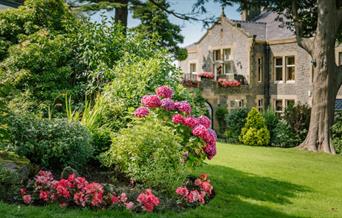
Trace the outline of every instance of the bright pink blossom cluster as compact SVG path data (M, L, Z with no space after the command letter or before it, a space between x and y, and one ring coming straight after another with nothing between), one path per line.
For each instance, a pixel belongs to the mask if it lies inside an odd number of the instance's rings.
M154 207L158 206L160 203L159 199L153 194L151 189L146 189L145 192L141 193L137 198L137 200L141 205L144 210L148 212L152 212L154 209Z
M148 113L150 112L148 108L144 107L140 107L136 109L134 113L135 116L140 118L145 117L150 114Z
M141 102L145 107L152 108L156 108L161 106L161 98L160 100L159 96L155 95L147 95L142 97Z
M214 73L212 72L203 72L199 74L199 76L204 78L213 79L214 77Z
M155 92L156 92L157 96L159 96L161 98L172 98L173 94L173 90L169 87L164 85L159 87L158 87Z
M223 78L219 78L221 79L218 79L218 84L223 87L238 87L242 84L240 82L235 80L231 81L228 80Z
M178 187L176 190L176 194L180 197L182 202L184 202L188 204L205 204L213 195L213 187L210 183L210 179L209 181L208 178L207 174L203 174L197 178L193 181L192 181L185 186Z
M103 184L95 182L89 182L83 177L79 177L71 173L67 179L54 180L52 173L48 171L42 171L42 169L34 179L33 185L26 188L20 188L20 194L25 204L31 204L35 200L39 202L58 202L62 208L71 205L83 207L88 206L92 208L105 208L113 206L117 206L124 207L130 210L135 208L135 203L128 200L128 197L126 193L122 193L119 195L109 190L107 190ZM151 192L153 191L149 189L140 194L137 200L143 210L150 212L152 212L155 207L159 205L159 199Z

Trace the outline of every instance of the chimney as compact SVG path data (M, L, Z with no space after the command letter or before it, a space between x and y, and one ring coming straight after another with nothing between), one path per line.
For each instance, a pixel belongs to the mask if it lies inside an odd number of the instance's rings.
M240 19L243 21L250 21L252 20L259 15L260 15L260 14L262 10L261 6L251 6L253 7L248 7L244 9L243 8L241 12L240 13Z

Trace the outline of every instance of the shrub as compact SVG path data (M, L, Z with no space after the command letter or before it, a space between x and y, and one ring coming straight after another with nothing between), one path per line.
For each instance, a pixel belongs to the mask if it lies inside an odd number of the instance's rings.
M228 111L226 107L221 106L219 107L218 107L215 113L216 117L217 121L218 119L219 129L219 135L221 135L225 132L226 128L227 124L226 126L225 116L227 115Z
M183 176L184 167L181 161L182 154L181 139L175 132L176 131L167 126L156 118L150 117L145 120L137 121L136 125L120 130L118 135L112 139L112 144L108 152L104 153L102 156L102 161L104 165L109 166L115 165L117 167L124 173L134 180L143 183L148 187L158 187L161 189L171 191L184 179Z
M18 154L27 157L32 163L37 164L45 168L60 170L69 165L78 169L83 166L92 155L93 150L91 146L91 138L87 129L76 122L69 123L67 120L61 119L55 119L51 120L47 119L38 119L31 116L12 116L10 129L12 138L11 139L12 144L16 149Z
M267 128L266 129L266 124L264 119L261 114L260 114L256 108L252 108L252 109L248 114L244 128L242 128L240 136L240 141L247 145L260 146L265 146L269 144L270 140L270 134Z
M271 145L273 145L273 141L276 140L275 137L275 130L279 121L279 119L276 113L272 110L269 109L263 113L263 116L265 120L267 128L270 132L270 139Z
M331 131L332 129L332 143L335 148L337 154L342 154L342 111L339 111L335 113L335 119L334 126L333 124Z
M295 106L291 106L287 107L285 111L284 116L285 121L289 124L292 130L300 139L302 141L304 140L308 131L310 120L311 108L307 105L306 104L299 104Z
M248 113L248 109L246 108L238 108L240 109L235 109L231 111L226 115L225 119L227 127L227 129L225 132L225 137L228 142L233 143L238 143L239 141L239 137L241 133L241 129L242 129L245 123Z
M271 144L272 146L287 147L293 147L299 144L300 142L300 138L293 132L291 128L287 123L286 121L282 120L280 120L276 125L276 126L272 131L273 135L271 139Z

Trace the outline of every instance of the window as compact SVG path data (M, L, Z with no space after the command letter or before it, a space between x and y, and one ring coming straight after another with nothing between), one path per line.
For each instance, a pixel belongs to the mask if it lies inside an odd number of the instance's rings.
M338 55L339 59L339 63L337 64L342 65L342 52L340 52L338 53L339 57Z
M213 59L214 61L218 61L222 59L221 55L221 51L219 48L218 50L214 50L213 53Z
M293 56L287 56L286 59L286 78L287 82L288 80L293 81L295 80L295 57Z
M190 63L190 74L197 72L196 71L196 64L194 63Z
M283 79L283 61L282 57L276 57L275 60L275 70L274 68L275 76L275 81L282 81Z
M231 50L229 49L223 49L223 53L224 57L223 56L224 61L226 61L230 60L230 58Z
M282 99L279 99L275 100L275 111L279 113L282 113L283 111L283 100Z
M214 71L215 75L218 75L222 74L222 64L214 64Z
M258 98L257 107L260 112L262 111L264 106L263 100L261 97L259 100Z
M224 74L228 74L232 73L231 67L230 63L224 63Z
M230 103L230 107L232 108L236 108L236 101L235 100L231 100Z
M263 78L263 58L258 58L257 73L257 78L258 82L262 82Z
M239 102L239 106L240 108L244 107L244 100L243 99L238 101Z
M287 99L286 101L285 99L286 105L286 107L294 106L295 104L295 100L291 99L292 100Z

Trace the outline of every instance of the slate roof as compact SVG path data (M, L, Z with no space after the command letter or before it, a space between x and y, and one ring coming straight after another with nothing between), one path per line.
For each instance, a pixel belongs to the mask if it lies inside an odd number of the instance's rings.
M335 109L338 110L342 110L342 99L336 99L335 105Z
M15 8L20 6L20 3L8 0L0 0L0 10L2 9Z
M236 24L239 24L244 31L252 35L256 35L256 39L265 40L266 40L266 28L267 24L264 22L252 22L237 20L232 20L230 21Z

